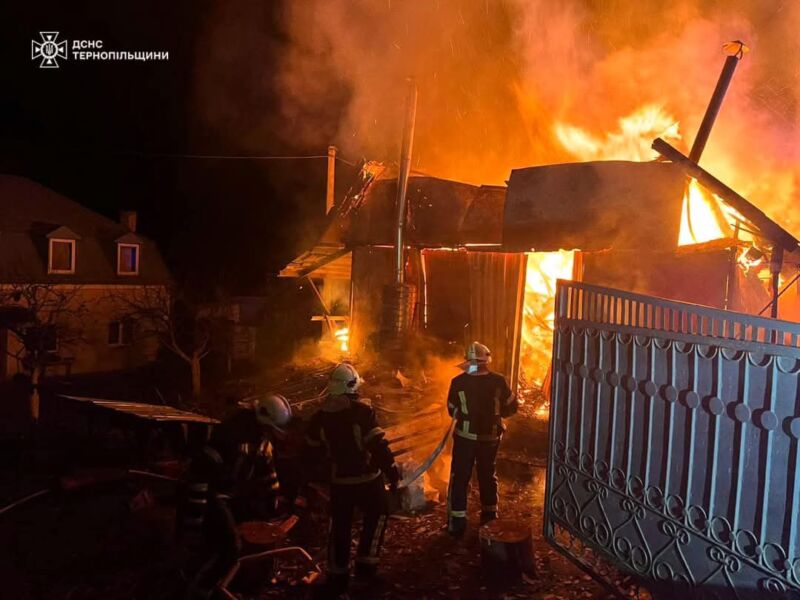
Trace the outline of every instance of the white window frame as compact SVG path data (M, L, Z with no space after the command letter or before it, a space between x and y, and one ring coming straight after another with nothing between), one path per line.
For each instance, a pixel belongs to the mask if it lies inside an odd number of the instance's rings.
M135 276L139 274L139 269L141 258L141 245L133 243L117 243L117 274L121 276ZM136 260L135 269L132 271L121 271L121 251L123 247L136 248Z
M48 274L75 274L76 256L76 240L70 239L53 238L49 240L48 253ZM54 243L65 243L71 245L71 264L69 270L55 269L53 267L53 249Z

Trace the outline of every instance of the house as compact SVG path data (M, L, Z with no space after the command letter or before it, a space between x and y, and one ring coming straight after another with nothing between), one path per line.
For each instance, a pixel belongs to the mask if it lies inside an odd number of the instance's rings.
M691 228L689 181L681 165L675 162L602 161L541 166L512 170L506 187L471 185L412 173L409 179L405 228L405 278L416 290L411 310L414 329L461 348L466 341L477 338L492 347L495 368L523 386L544 388L548 379L556 278L571 279L689 302L758 314L770 302L770 256L777 240L789 246L779 269L785 282L797 270L796 240L743 199L713 196L707 189L700 191L719 233L704 241L680 242L688 219ZM286 266L280 275L314 280L324 300L326 287L349 288L347 315L337 316L349 326L351 352L368 352L386 320L387 305L380 291L394 282L395 251L394 246L396 177L369 164L363 170L363 184L335 204L318 243ZM696 205L694 230L700 227Z
M0 296L7 311L14 308L28 312L29 319L45 325L36 329L42 337L40 345L47 354L47 370L69 373L98 372L134 368L153 360L157 350L157 339L143 335L138 323L128 318L130 306L138 302L143 291L167 290L170 274L155 244L137 232L136 212L122 212L117 223L29 179L10 175L0 175ZM20 328L0 319L0 381L30 367L30 356L20 338Z

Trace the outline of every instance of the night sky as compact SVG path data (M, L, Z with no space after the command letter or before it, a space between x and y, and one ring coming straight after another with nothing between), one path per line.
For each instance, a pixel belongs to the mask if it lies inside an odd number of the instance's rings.
M200 292L259 293L270 275L315 237L323 213L326 160L283 161L194 159L163 155L324 155L330 140L323 130L318 139L298 144L263 127L245 136L247 123L239 123L228 136L208 127L198 115L210 99L207 83L200 92L195 80L204 65L200 57L226 52L224 37L215 36L210 47L207 32L214 3L185 1L12 2L0 9L2 83L0 87L0 171L29 177L113 218L121 208L138 209L141 231L157 240L178 278ZM104 40L104 49L169 51L169 61L62 61L60 69L41 69L31 58L31 39L39 39L39 31L58 31L61 39ZM244 25L271 42L246 64L235 64L221 85L246 85L255 78L268 87L286 40L278 2L260 2L259 20ZM269 92L260 94L257 103L235 107L238 114L274 115L280 118ZM339 188L346 186L346 166L341 164Z

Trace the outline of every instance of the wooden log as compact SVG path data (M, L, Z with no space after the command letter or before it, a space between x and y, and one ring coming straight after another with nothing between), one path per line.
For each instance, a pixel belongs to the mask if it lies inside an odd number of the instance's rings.
M529 525L517 521L497 519L492 521L480 528L479 534L482 571L489 580L495 582L502 582L521 579L523 575L530 577L535 577L535 564L533 552L532 533Z

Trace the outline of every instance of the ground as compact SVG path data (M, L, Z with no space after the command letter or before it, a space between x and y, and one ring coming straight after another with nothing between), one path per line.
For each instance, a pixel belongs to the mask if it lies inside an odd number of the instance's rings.
M72 600L169 598L176 597L179 584L169 553L170 506L132 513L129 501L142 488L142 482L119 485L111 484L105 489L47 498L0 517L0 525L4 541L0 550L0 572L14 598L68 599ZM417 515L399 515L391 519L383 552L382 572L384 581L372 589L352 589L351 598L476 598L604 598L605 590L546 543L542 536L542 510L545 470L511 455L499 459L502 517L529 523L533 531L537 572L536 577L501 589L491 588L480 576L476 515L471 515L469 531L463 540L453 541L444 530L444 506L440 503ZM323 511L309 510L292 533L292 541L304 545L315 558L324 562L327 520ZM252 597L273 598L307 598L309 589L279 581L277 586ZM168 484L150 484L146 486L156 497L169 497ZM479 506L475 488L469 501L472 508ZM290 573L290 564L278 572L280 578Z
M604 589L547 544L542 537L542 517L545 472L542 468L519 463L515 460L501 459L498 464L502 497L502 517L529 523L533 531L537 573L535 578L526 579L518 584L494 588L481 578L476 514L471 514L469 531L463 540L454 540L445 532L445 510L442 504L418 516L391 518L382 556L382 570L385 580L382 585L367 589L354 588L350 594L353 599L381 598L426 599L538 598L552 600L559 598L602 598L606 596ZM265 594L265 598L304 598L303 593L279 589ZM470 498L471 513L480 505L474 486ZM324 539L318 536L314 550L323 550Z
M68 492L54 492L4 514L1 508L12 500L43 488L56 489L54 473L27 467L26 456L20 456L13 469L0 465L0 576L4 582L4 594L17 599L122 600L159 600L183 597L179 565L181 561L174 548L174 482L112 477L106 484ZM477 515L479 503L475 484L470 495L470 527L464 539L453 540L445 533L445 502L431 503L417 514L394 514L390 521L382 555L382 583L369 589L354 587L351 593L353 600L379 598L420 599L545 598L605 598L606 590L550 546L543 538L543 508L548 422L535 419L526 409L510 423L498 460L501 517L531 526L537 571L535 577L493 588L481 575ZM324 569L328 523L323 487L290 535L289 542L305 547ZM289 562L279 563L274 585L250 590L244 598L308 598L311 590L291 582L298 573ZM382 423L391 430L391 421L409 418L388 405L395 391L373 380L372 390ZM305 372L297 396L316 398L325 378ZM44 445L52 461L65 446L50 441ZM425 411L424 398L414 412ZM291 382L284 382L284 390L293 390ZM263 582L266 571L256 573Z

